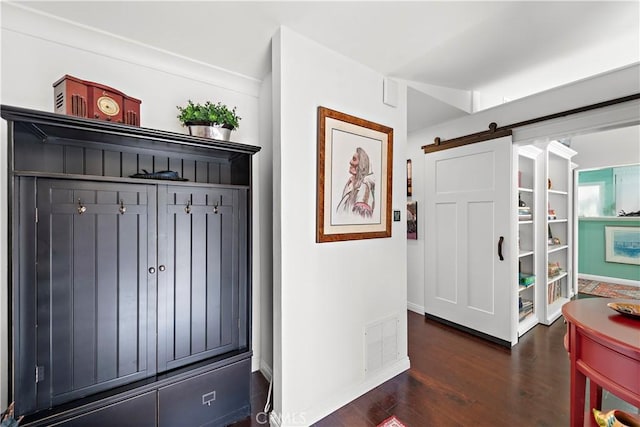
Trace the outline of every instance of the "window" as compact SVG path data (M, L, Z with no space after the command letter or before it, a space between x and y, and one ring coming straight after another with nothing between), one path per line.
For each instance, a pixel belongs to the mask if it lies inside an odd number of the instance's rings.
M578 178L578 215L582 217L605 216L616 216L622 211L627 213L640 211L640 165L635 165L579 171Z
M627 213L639 211L640 209L640 168L637 166L630 166L628 167L624 167L614 168L615 197L616 211L616 215L623 211Z
M604 182L592 183L579 185L578 190L578 215L581 217L592 217L603 216L603 210Z

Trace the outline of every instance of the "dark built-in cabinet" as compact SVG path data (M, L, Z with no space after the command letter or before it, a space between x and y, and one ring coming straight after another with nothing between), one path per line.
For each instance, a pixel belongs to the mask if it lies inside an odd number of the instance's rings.
M223 425L250 415L249 387L251 364L250 328L251 158L259 147L192 137L174 133L2 106L8 131L10 294L10 392L18 415L26 415L24 425L108 426L113 424L142 426ZM130 177L142 172L176 171L184 181Z

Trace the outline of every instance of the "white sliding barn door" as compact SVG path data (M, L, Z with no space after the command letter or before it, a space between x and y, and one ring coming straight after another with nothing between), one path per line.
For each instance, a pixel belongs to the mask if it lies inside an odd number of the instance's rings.
M515 248L512 219L515 207L511 206L512 164L512 140L510 136L426 154L426 192L425 313L434 316L514 345L517 338L512 318L515 284L511 283L513 275ZM502 252L504 260L500 260L498 252L499 240L503 237Z

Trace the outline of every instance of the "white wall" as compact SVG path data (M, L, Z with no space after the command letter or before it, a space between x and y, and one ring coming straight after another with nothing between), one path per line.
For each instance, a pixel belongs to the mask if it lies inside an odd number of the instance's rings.
M218 100L235 107L242 118L239 130L232 133L232 140L253 145L260 145L258 102L260 82L155 50L151 48L63 22L2 2L1 63L1 84L0 101L5 104L53 112L53 92L52 83L65 74L111 86L131 96L141 99L141 126L170 131L184 132L177 119L177 105L183 105L189 98L195 101ZM7 347L8 334L7 313L7 272L6 268L7 246L7 217L4 209L0 209L1 236L0 257L0 408L6 408L8 398L7 389L8 370ZM257 287L254 296L253 333L254 351L253 368L258 369L260 353L260 293ZM6 206L6 122L2 121L2 149L0 153L0 198L2 206ZM271 171L268 152L254 157L254 183L259 183L260 177ZM263 220L255 213L253 229L255 246L261 247L261 228L271 220ZM259 191L268 187L265 183L254 192L253 207L262 206L261 197L271 198L269 193ZM263 259L254 252L254 280L258 285L266 279L258 276ZM266 205L268 216L271 205Z
M631 126L627 127L582 135L574 136L571 140L571 148L577 152L577 155L571 160L578 165L577 169L580 170L634 164L640 163L640 126Z
M255 296L254 301L260 300L259 309L258 318L254 319L254 324L259 324L260 340L260 369L267 379L271 379L273 363L273 147L272 78L271 73L264 78L261 86L259 100L260 130L261 151L256 155L260 168L258 179L254 181L254 191L259 192L259 242L254 241L254 252L259 251L259 263L254 260L254 266L260 270L254 273L254 277L258 274L260 282L259 290L260 294Z
M141 111L141 126L179 132L185 132L177 119L177 105L184 105L190 97L193 101L220 100L230 106L237 106L238 113L242 117L239 130L232 133L231 140L258 145L258 106L257 99L260 82L247 78L242 78L214 67L204 67L200 64L126 40L116 38L82 27L75 26L4 3L2 9L2 86L0 94L2 103L53 112L53 83L65 74L111 86L129 95L142 100Z
M427 142L418 140L414 137L414 133L408 134L407 153L407 159L412 159L412 197L409 199L417 202L417 214L418 218L417 231L417 240L407 240L407 308L410 310L420 314L424 314L424 286L425 276L423 267L425 262L424 247L425 239L429 237L425 235L424 194L424 155L420 146Z
M283 425L307 425L320 419L381 383L408 368L406 298L406 87L401 85L398 109L382 104L383 76L286 28L282 28L273 40L274 156L274 411L273 423ZM322 243L315 243L316 222L316 131L318 106L323 106L394 128L393 165L393 209L402 211L402 221L393 223L392 238ZM366 325L391 316L398 318L398 358L395 363L371 375L365 375L364 329Z
M440 137L443 141L473 133L487 130L489 123L494 122L500 127L547 115L602 102L634 94L640 93L640 65L634 65L550 90L412 133L409 137L407 150L410 156L423 157L413 161L413 175L417 178L413 180L414 200L424 199L425 186L417 177L424 177L424 155L415 155L422 152L421 146L433 143L435 137ZM637 125L640 120L638 113L638 100L633 102L605 108L595 111L582 113L514 129L513 137L514 142L550 139L591 133L622 126ZM408 259L416 261L408 266L408 307L414 309L424 307L424 276L423 265L419 262L424 256L424 240L418 240L418 244L409 248Z
M537 93L544 88L560 86L568 81L577 81L618 67L637 62L639 57L638 35L630 32L623 35L604 38L585 42L585 48L561 56L549 61L527 67L506 77L474 89L473 111L478 111L505 103L503 93L509 93L511 99L517 99ZM634 24L637 28L638 17L636 16ZM604 56L607 60L603 61Z

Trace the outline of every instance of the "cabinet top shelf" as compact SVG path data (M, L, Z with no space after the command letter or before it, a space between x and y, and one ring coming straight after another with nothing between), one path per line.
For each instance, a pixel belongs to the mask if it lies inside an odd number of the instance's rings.
M559 190L549 189L548 192L550 194L567 195L568 195L568 193L567 191Z
M226 152L233 152L241 154L253 154L259 151L260 147L233 142L216 140L198 137L172 132L134 126L47 112L32 110L13 106L3 105L0 108L1 115L5 120L17 122L29 127L31 132L35 134L45 142L50 138L60 138L72 140L84 140L104 143L121 144L123 139L137 139L140 144L155 148L158 144L165 145L179 145L197 150L204 150Z
M551 245L549 246L548 247L548 253L551 253L559 251L568 248L568 245Z
M554 276L551 276L547 278L547 284L548 284L561 279L568 276L568 273L565 271L562 272Z

